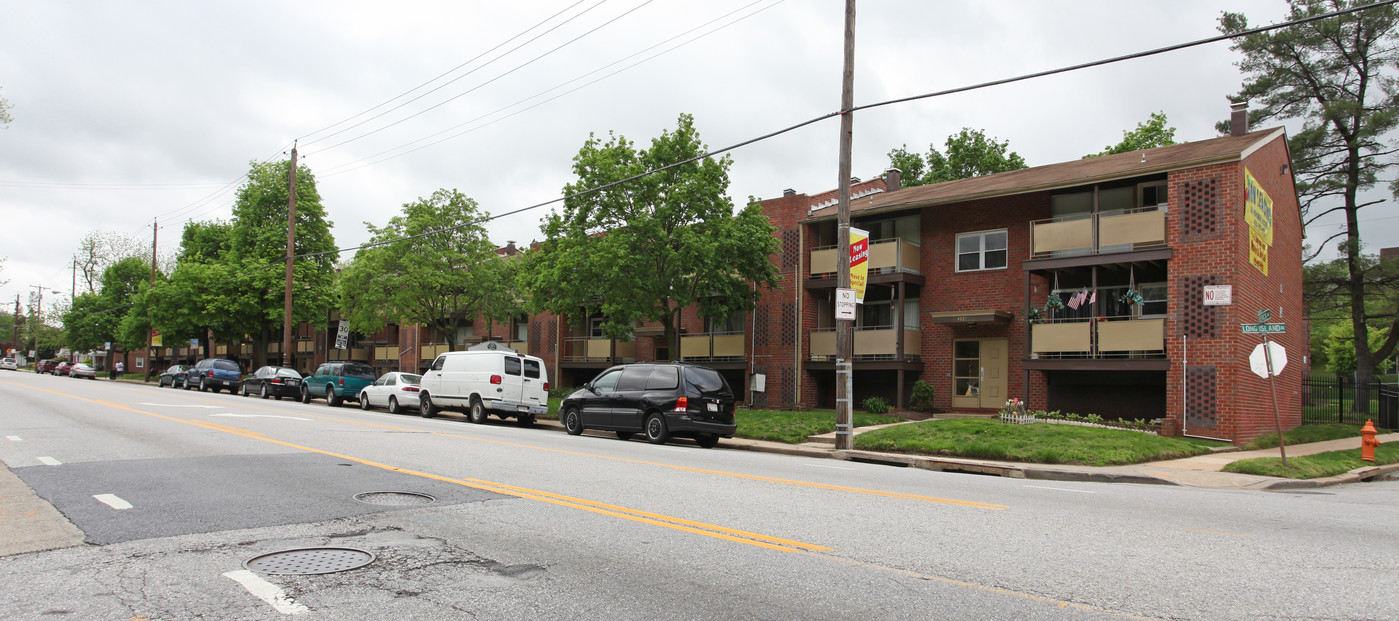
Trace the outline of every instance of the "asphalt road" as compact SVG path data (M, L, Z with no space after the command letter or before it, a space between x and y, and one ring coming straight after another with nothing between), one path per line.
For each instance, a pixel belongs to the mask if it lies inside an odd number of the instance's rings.
M453 414L434 419L300 403L0 372L0 458L12 474L1 471L0 546L53 531L52 548L0 557L0 615L7 619L269 619L456 618L767 619L1399 619L1399 493L1395 480L1288 493L993 478L675 444L660 446L596 435L577 436L500 421L478 427ZM359 569L315 576L242 573L244 562L272 552L322 546L364 549L375 559ZM386 491L430 494L436 502L406 506L361 503L355 494Z

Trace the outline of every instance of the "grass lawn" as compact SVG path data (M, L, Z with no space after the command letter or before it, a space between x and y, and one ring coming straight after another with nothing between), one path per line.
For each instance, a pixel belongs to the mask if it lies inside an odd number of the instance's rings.
M738 410L735 414L738 427L735 436L745 438L797 444L805 441L808 436L832 432L836 430L835 412L831 411L810 411L806 412L755 410ZM894 423L903 420L895 417L868 414L863 412L854 412L853 416L855 427Z
M1305 424L1282 434L1287 445L1301 444L1360 436L1360 425L1330 423L1328 424ZM1252 450L1278 447L1276 432L1260 436L1242 447L1242 450ZM1379 433L1388 433L1382 429Z
M862 433L855 437L855 448L865 450L990 459L1003 461L1100 466L1129 464L1187 457L1207 453L1212 446L1226 446L1222 443L1188 438L1171 438L1131 431L1050 424L1009 425L996 420L976 419L951 419L908 424Z
M1328 452L1313 455L1288 457L1288 467L1284 468L1279 457L1258 458L1234 462L1225 466L1222 471L1277 477L1300 479L1307 479L1339 475L1358 468L1399 462L1399 443L1385 443L1376 448L1375 463L1361 461L1359 448Z

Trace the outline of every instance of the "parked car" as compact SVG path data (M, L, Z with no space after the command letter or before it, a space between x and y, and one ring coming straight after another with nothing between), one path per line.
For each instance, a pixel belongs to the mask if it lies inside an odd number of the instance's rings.
M241 385L241 368L236 361L223 359L209 358L200 361L186 372L184 389L196 388L201 391L212 391L217 392L221 389L225 389L231 394Z
M73 363L66 361L61 361L55 368L53 372L54 375L69 375Z
M189 365L173 365L159 375L158 387L163 387L168 385L175 389L184 386L186 375L191 368Z
M523 426L533 425L537 416L548 412L548 382L547 369L540 358L503 351L458 351L440 354L422 378L419 411L422 417L431 418L441 409L453 408L467 412L472 423L484 423L491 412L503 419L513 417Z
M622 365L608 369L561 402L560 417L568 434L577 435L590 428L615 431L619 439L628 440L636 433L644 433L647 440L656 444L666 443L672 436L693 438L702 448L715 447L720 438L732 437L736 430L734 415L735 395L721 374L710 368L690 364L657 362Z
M38 373L57 374L56 370L60 363L60 361L55 359L50 359L46 360L43 360L35 364L35 372Z
M68 373L70 377L77 378L95 379L96 371L94 367L86 363L77 363L72 365Z
M421 376L416 374L397 372L389 372L360 391L359 400L361 408L366 410L380 406L387 407L390 413L398 414L405 409L418 410Z
M313 398L324 398L329 406L338 407L345 400L357 401L361 390L372 383L376 378L373 368L367 364L356 362L328 362L320 365L314 373L303 378L300 396L302 403L310 403Z
M299 399L302 380L302 376L294 369L276 366L263 366L243 380L241 388L241 395L258 394L263 400L273 396L279 401L285 396Z
M0 360L0 370L18 370L18 359L11 357L6 357Z

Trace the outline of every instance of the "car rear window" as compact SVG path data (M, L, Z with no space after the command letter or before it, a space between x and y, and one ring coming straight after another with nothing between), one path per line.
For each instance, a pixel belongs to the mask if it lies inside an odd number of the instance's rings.
M671 366L660 366L655 368L647 380L645 390L675 390L678 386L679 368Z
M237 364L228 360L216 360L212 363L214 367L220 370L238 372L242 369Z
M510 375L517 376L521 375L521 361L519 358L511 357L506 357L504 360L504 370L505 374Z
M373 380L376 378L373 368L367 365L356 363L349 363L344 365L342 373L345 377Z
M280 368L276 370L275 375L281 377L288 377L299 378L301 377L300 373L293 369L287 368Z
M703 391L715 391L732 392L724 378L717 371L704 367L687 367L686 372L686 379L690 384Z
M398 376L400 384L413 385L419 385L421 380L421 376L413 374L403 374L403 375Z

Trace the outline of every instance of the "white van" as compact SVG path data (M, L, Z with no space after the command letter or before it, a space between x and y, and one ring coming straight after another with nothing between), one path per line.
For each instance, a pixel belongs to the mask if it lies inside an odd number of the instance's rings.
M523 426L533 425L537 416L548 413L548 377L544 362L538 357L502 351L457 351L440 354L428 370L422 374L419 397L421 417L432 418L440 409L454 409L466 412L473 423L484 423L492 413L503 419L513 417Z

